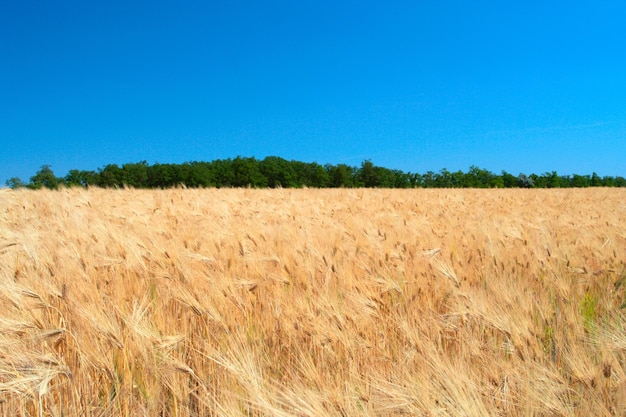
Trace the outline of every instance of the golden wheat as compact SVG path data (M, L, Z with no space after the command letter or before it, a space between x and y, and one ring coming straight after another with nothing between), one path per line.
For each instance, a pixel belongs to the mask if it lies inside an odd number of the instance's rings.
M573 416L626 414L626 192L619 189L544 190L284 190L218 189L136 190L65 189L57 191L0 190L0 411L1 415L76 416L349 416L440 415Z

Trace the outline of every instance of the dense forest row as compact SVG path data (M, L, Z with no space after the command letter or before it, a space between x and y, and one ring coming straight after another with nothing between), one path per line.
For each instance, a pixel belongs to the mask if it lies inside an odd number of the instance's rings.
M27 187L32 189L47 188L55 189L62 186L101 187L167 188L179 186L194 187L253 187L257 188L342 187L417 188L550 188L603 186L608 187L626 187L626 181L623 177L599 176L595 173L591 175L558 175L555 171L530 175L520 174L516 176L505 171L498 175L486 170L473 166L466 172L459 171L451 172L446 169L436 172L429 171L423 174L413 173L376 166L369 160L363 161L360 167L302 162L272 156L259 160L253 157L240 157L209 162L189 162L181 164L159 164L150 165L145 161L121 165L110 164L95 171L70 170L66 177L56 177L50 166L43 166L26 184L19 178L11 178L5 184L11 188Z

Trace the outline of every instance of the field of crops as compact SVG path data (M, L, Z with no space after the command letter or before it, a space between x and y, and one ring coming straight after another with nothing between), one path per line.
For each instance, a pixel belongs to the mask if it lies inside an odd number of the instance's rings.
M626 416L626 190L597 188L553 190L202 189L142 190L63 189L58 191L0 190L0 416L440 416Z

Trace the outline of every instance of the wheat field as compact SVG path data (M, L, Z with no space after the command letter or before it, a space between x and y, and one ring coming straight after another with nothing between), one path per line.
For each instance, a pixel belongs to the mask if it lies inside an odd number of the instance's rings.
M57 191L0 190L0 416L625 416L626 409L626 189L541 190L203 189L143 190L64 189Z

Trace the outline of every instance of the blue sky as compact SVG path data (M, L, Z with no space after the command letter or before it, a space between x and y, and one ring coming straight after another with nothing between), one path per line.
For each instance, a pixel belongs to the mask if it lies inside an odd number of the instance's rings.
M58 177L73 169L97 170L107 164L143 161L169 163L248 156L260 158L270 155L310 162L358 165L366 158L381 166L413 172L467 170L472 164L495 172L589 174L626 176L626 4L622 1L522 1L245 1L60 1L2 0L0 10L0 185L14 175L26 181L43 165L50 165Z

